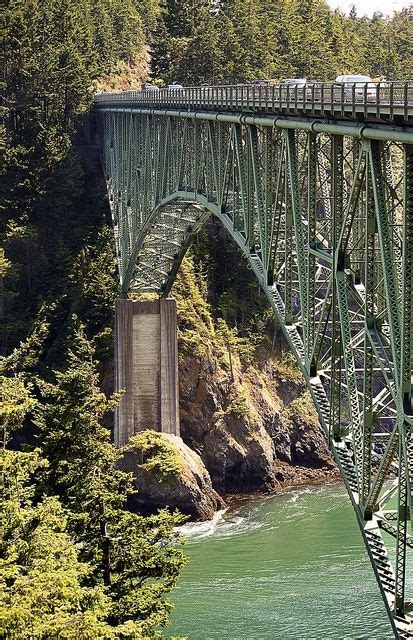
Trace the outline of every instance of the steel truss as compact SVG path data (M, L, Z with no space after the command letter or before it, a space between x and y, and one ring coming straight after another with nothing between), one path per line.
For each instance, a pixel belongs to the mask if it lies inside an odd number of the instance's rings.
M412 371L413 367L413 131L405 129L399 143L394 129L387 137L382 131L366 136L363 127L309 125L285 119L282 124L230 116L219 119L181 112L156 114L140 109L120 109L99 104L104 165L114 225L121 290L124 295L131 291L167 296L181 262L194 237L210 215L216 215L243 252L272 307L307 382L323 428L348 491L396 637L411 638L413 623L412 581L408 582L406 559L413 547L412 523L413 441Z

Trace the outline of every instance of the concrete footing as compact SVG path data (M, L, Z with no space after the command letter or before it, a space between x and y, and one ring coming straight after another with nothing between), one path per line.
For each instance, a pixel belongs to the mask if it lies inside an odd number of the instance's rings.
M153 429L167 433L179 435L179 402L176 303L173 298L148 301L136 301L120 298L115 301L115 389L124 391L115 416L114 440L118 447L125 445L133 434L144 429Z

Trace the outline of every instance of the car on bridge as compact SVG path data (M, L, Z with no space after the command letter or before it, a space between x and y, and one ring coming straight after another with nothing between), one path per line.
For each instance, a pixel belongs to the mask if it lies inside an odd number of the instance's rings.
M256 87L265 86L269 86L272 84L271 81L263 79L255 79L248 83L252 86Z
M307 83L307 79L305 78L288 78L283 80L280 84L280 86L284 88L293 87L297 87L302 88L306 87Z
M341 101L339 100L360 102L367 101L375 101L377 96L377 85L370 76L364 75L340 75L335 78L333 89L333 95L334 101Z
M316 86L315 82L306 78L288 78L283 80L280 84L281 90L281 98L296 98L303 99L305 95L305 97L311 96Z

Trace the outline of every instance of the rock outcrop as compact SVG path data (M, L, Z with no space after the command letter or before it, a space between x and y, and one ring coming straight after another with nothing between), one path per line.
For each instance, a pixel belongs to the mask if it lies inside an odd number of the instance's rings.
M162 469L162 464L150 464L153 459L153 451L143 450L142 446L135 447L133 438L124 457L123 468L134 473L137 492L130 501L130 507L143 513L149 513L163 507L176 509L196 520L206 520L212 518L214 512L224 507L226 502L213 489L210 476L199 455L184 443L181 438L171 434L164 434L148 431L138 435L149 436L167 444L167 453L163 452L166 471ZM171 465L168 456L173 458Z
M215 360L194 358L187 355L181 358L180 371L181 434L185 442L199 454L210 474L214 488L220 493L244 493L273 491L287 485L320 480L335 476L335 468L313 406L301 376L292 364L288 363L289 371L280 372L278 359L262 348L260 356L262 364L261 371L252 365L243 366L238 360L233 366L233 376Z

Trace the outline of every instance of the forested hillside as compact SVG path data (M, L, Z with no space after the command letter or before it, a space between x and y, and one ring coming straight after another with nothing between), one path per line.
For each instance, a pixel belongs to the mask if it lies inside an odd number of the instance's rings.
M228 83L248 82L255 78L281 79L285 77L306 77L324 81L333 80L339 73L366 73L373 76L382 75L394 79L410 79L413 75L412 52L413 48L412 19L407 10L396 14L390 22L377 13L372 19L357 17L355 9L348 18L338 11L332 11L325 0L223 0L218 2L167 0L160 13L152 42L152 67L154 76L168 82L177 81L183 84Z
M277 79L295 75L327 80L344 71L380 74L399 79L412 77L413 34L411 12L400 12L390 22L377 15L372 19L332 12L324 1L274 0L224 0L212 3L202 0L12 0L6 1L3 40L4 85L3 162L0 268L1 359L0 364L0 411L4 446L1 452L2 467L0 636L7 638L126 638L161 637L159 628L168 622L168 595L185 560L174 528L181 516L163 511L148 518L123 510L128 497L134 490L131 476L114 468L119 457L110 440L110 416L117 399L102 394L110 389L113 336L113 304L117 287L110 217L97 152L87 147L86 122L97 88L139 86L147 80L188 84L242 82L261 77ZM215 322L222 320L221 330L247 340L257 329L265 335L273 329L247 271L225 273L226 252L205 235L195 250L195 267L207 277Z
M3 181L1 230L4 250L1 267L5 275L5 292L2 301L2 345L5 356L0 363L0 404L4 447L1 453L1 510L0 636L6 638L129 638L156 637L158 628L167 622L170 606L165 598L176 580L184 560L175 527L181 517L162 511L147 519L123 509L128 495L134 491L130 475L114 470L119 454L111 443L105 420L117 402L101 394L95 349L99 351L102 371L110 353L112 302L116 292L111 233L98 162L87 154L81 134L74 140L91 105L97 81L120 71L141 58L157 8L149 3L138 11L133 0L47 0L43 1L17 0L7 3L4 40L5 68L5 177Z

